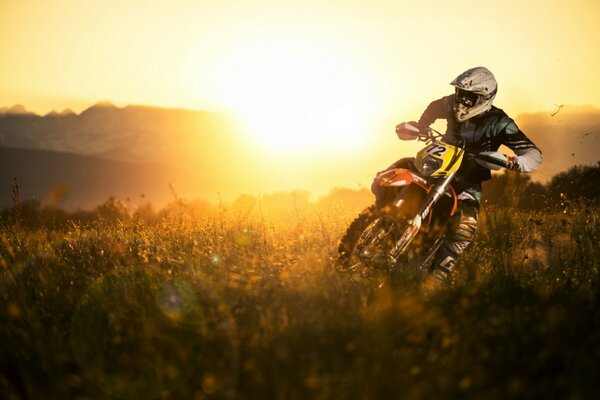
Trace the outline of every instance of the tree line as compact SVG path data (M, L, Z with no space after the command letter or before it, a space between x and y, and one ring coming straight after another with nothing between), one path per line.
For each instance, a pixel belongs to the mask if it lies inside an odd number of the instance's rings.
M189 201L178 199L157 211L150 203L132 207L113 196L92 210L67 211L58 207L44 205L38 200L19 201L18 193L12 193L14 205L0 210L0 225L11 225L18 223L33 227L54 227L63 226L71 222L90 222L98 220L113 221L126 219L149 222L171 218L189 217L194 218L224 214L244 219L252 215L277 215L284 218L296 218L303 213L315 211L324 213L341 210L351 213L357 212L372 203L373 195L365 188L359 189L337 188L313 202L309 192L300 190L274 193L258 196L243 194L231 202L216 205L201 200ZM505 171L494 175L492 179L483 184L483 206L509 207L525 210L548 210L563 209L584 203L595 205L600 202L600 162L592 166L576 166L554 176L550 181L543 183L533 181L529 175L510 171Z
M543 183L532 181L530 175L507 171L497 174L489 181L484 182L484 193L482 201L486 204L530 210L541 210L567 206L580 202L595 204L600 203L600 161L596 165L588 166L575 166L554 176L550 181Z

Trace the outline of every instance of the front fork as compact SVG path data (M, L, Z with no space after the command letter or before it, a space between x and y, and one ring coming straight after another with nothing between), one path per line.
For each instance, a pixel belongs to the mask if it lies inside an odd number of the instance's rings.
M395 265L397 262L399 257L407 249L409 245L421 228L423 221L429 214L433 206L444 194L448 186L457 172L453 172L444 179L432 186L417 213L408 224L408 226L403 233L390 252L388 258L391 265ZM404 200L401 192L392 204L397 207L401 207Z

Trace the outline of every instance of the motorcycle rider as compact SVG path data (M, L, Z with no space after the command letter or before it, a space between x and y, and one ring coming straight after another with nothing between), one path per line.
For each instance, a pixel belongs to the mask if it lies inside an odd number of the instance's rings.
M450 83L455 89L455 93L431 102L417 122L408 122L423 133L436 119L446 119L447 127L443 140L448 143L456 143L458 135L465 139L467 152L476 153L484 151L496 151L500 145L505 145L517 155L508 159L508 168L520 172L531 172L538 168L543 160L541 152L504 111L492 105L497 92L497 83L493 74L485 67L476 67L463 72ZM453 185L458 197L458 210L449 225L444 241L436 254L431 268L432 274L426 281L428 285L439 285L454 269L459 257L473 240L477 227L478 214L482 192L482 182L491 178L490 170L481 166L471 159L465 159L457 173ZM386 170L397 168L410 168L415 158L404 158L391 165ZM371 189L377 197L382 192L376 179ZM396 127L397 132L402 129L401 124Z

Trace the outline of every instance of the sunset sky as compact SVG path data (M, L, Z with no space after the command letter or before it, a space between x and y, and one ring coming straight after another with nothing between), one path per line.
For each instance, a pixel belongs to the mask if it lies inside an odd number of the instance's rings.
M496 104L512 115L527 112L554 110L555 104L600 105L600 23L600 0L560 0L450 1L444 0L394 1L246 0L115 1L22 0L0 2L0 107L20 104L40 114L71 107L76 113L103 99L119 105L138 104L233 113L264 148L290 154L300 152L308 153L336 146L342 151L357 152L374 137L392 136L394 123L417 118L430 101L452 92L449 82L466 68L482 65L493 71L500 83Z

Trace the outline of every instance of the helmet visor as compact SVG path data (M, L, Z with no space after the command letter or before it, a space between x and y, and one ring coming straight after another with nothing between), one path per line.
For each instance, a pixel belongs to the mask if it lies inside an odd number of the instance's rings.
M467 91L463 89L457 87L455 91L455 101L457 104L461 104L466 107L472 107L480 102L482 96L474 92Z

